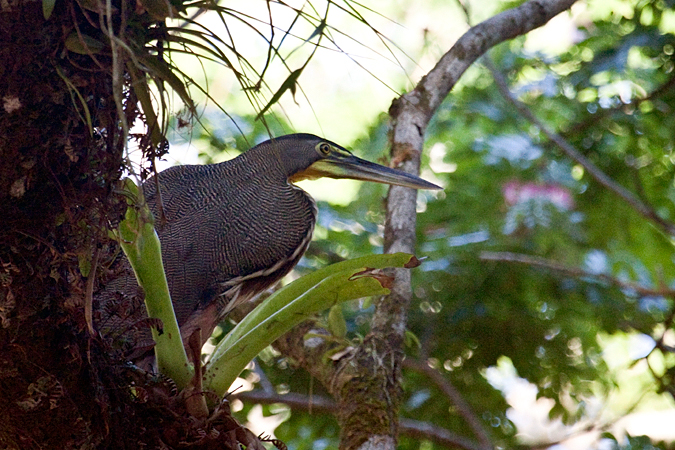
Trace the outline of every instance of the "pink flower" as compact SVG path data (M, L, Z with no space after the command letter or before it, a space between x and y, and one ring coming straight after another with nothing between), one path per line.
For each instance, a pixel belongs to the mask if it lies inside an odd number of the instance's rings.
M513 180L503 184L502 191L506 202L510 205L532 201L547 201L561 210L571 210L575 204L570 190L560 185L551 183L544 183L522 182Z

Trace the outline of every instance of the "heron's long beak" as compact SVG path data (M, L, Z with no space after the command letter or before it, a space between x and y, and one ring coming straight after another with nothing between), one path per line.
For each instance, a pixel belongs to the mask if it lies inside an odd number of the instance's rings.
M441 187L413 175L362 159L350 154L346 155L341 153L337 155L331 155L312 164L309 168L302 172L302 178L317 178L322 177L354 179L407 187L417 189L442 189Z

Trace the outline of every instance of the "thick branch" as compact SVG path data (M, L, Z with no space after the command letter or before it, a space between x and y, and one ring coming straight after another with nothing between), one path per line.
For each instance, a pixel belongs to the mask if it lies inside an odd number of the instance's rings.
M420 82L412 92L404 96L404 100L410 100L414 109L425 110L428 116L427 122L468 67L492 47L500 43L524 34L547 23L551 19L560 13L570 8L577 0L531 0L518 7L503 12L473 27L464 34L451 49L439 61L436 65ZM415 99L423 100L423 103L415 103Z

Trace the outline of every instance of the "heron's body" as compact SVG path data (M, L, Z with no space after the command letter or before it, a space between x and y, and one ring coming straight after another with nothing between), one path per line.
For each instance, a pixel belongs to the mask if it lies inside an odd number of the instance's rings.
M143 184L144 196L155 217L155 225L162 247L162 257L172 300L183 340L187 339L196 328L201 328L203 337L209 336L217 324L231 309L268 288L290 271L303 255L311 240L317 213L314 201L307 193L291 183L296 180L323 176L368 180L417 188L434 189L439 187L413 176L357 158L336 144L308 133L285 136L261 143L236 158L220 164L193 166L177 166L163 171ZM135 328L140 314L133 313L131 319L116 319L110 311L124 298L138 299L143 298L127 261L97 297L103 312L102 328L123 330ZM149 332L131 338L133 346L142 354L153 342L148 342ZM135 301L136 309L142 311L141 302Z
M146 199L156 219L156 228L162 245L163 261L177 319L185 337L198 326L208 335L221 317L238 304L267 289L292 269L304 253L310 242L316 218L316 208L313 200L307 193L289 182L280 158L270 157L275 151L270 144L256 147L229 161L214 165L176 166L161 172L158 176L163 214L160 210L155 180L151 179L143 184ZM196 310L208 308L210 304L218 310L207 314L194 314Z

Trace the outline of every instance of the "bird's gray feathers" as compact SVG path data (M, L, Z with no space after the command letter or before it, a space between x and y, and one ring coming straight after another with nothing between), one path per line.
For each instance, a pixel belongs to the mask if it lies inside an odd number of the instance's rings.
M220 164L195 166L175 166L160 173L143 184L145 198L155 217L155 226L162 245L163 262L176 315L183 334L198 326L209 334L235 296L238 303L268 288L292 269L308 246L316 218L316 208L310 196L288 182L288 166L283 160L287 146L298 145L297 141L279 139L262 143L232 160ZM121 278L110 283L98 297L104 301L121 289L134 292L135 280L132 273L123 270ZM311 151L315 144L307 137L306 148ZM198 317L204 313L213 317Z
M156 218L156 227L162 243L165 268L179 323L184 322L195 309L208 303L220 293L220 286L231 280L264 271L289 258L311 232L315 219L313 201L305 192L289 184L274 159L263 160L264 153L250 152L225 163L211 166L178 166L159 173L159 185L161 190L164 218L160 217L155 186L152 179L144 184L145 195ZM292 266L278 275L283 276ZM262 161L249 161L256 158Z

